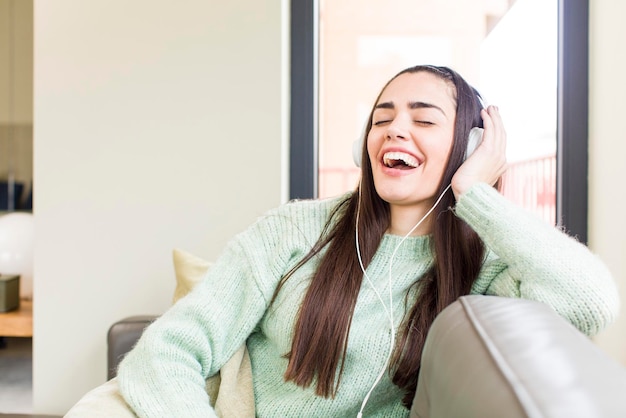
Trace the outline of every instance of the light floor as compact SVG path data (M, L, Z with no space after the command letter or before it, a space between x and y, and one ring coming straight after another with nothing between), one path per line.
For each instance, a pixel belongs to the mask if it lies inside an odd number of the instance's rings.
M32 413L33 406L32 383L32 338L25 338L5 337L0 342L0 413Z

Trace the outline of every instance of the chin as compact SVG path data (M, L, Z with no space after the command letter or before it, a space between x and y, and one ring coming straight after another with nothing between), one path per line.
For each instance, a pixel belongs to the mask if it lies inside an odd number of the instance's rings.
M404 205L416 203L423 199L420 199L410 195L405 192L400 191L395 193L392 191L386 190L381 193L377 191L381 199L390 204L404 204Z
M416 191L407 191L407 187L384 187L378 188L377 186L376 191L380 198L391 205L409 206L412 205L422 205L426 203L430 204L434 203L434 193L416 193Z

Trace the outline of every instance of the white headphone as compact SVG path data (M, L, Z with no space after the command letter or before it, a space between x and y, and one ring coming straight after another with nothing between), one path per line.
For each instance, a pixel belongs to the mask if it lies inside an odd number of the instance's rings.
M361 167L362 153L365 139L368 133L367 131L367 127L365 127L362 133L358 139L353 142L352 147L352 153L354 162L357 167Z

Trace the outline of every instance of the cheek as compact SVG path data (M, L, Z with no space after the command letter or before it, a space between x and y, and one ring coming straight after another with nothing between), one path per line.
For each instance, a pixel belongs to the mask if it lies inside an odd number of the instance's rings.
M446 156L449 155L452 149L453 142L454 138L454 133L451 129L449 132L448 130L444 136L443 136L438 144L441 150Z
M434 145L431 149L431 156L430 160L435 163L438 175L442 175L447 165L452 148L452 141L442 141Z
M446 161L447 162L451 154L453 142L451 141L446 144L442 145L440 151L442 160Z

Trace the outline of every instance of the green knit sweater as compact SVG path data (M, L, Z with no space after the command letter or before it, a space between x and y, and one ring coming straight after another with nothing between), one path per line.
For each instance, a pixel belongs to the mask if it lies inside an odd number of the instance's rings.
M376 294L364 279L358 299L349 336L346 361L336 397L332 399L315 396L313 386L304 389L282 379L288 362L283 355L290 351L294 322L310 276L316 268L319 258L315 258L299 269L283 288L271 307L270 301L280 278L305 255L316 241L338 199L290 202L268 213L232 240L210 270L206 279L148 328L137 345L122 362L118 376L121 393L139 417L214 417L205 389L205 379L216 372L246 340L251 359L257 417L355 417L365 396L385 363L390 347L389 321ZM593 335L614 320L620 305L613 279L603 263L582 244L511 203L486 184L473 186L457 203L455 213L477 232L490 251L471 293L531 299L546 303L585 334ZM415 278L424 273L432 261L429 236L406 238L394 256L392 287L395 323L400 324L403 315L405 293ZM364 412L365 417L407 417L409 412L401 403L402 394L386 373L371 395ZM387 304L389 294L389 259L403 237L386 235L366 272Z

